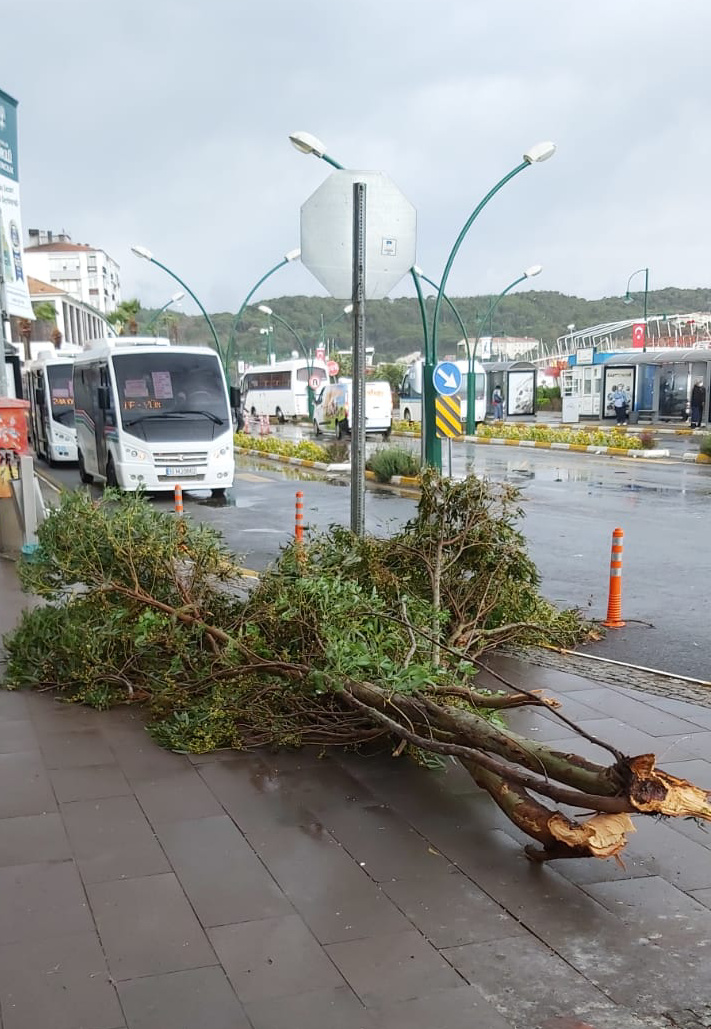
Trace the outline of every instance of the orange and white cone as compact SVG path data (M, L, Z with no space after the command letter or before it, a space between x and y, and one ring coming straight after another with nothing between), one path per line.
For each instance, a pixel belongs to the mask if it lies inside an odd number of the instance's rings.
M609 592L607 618L601 623L608 628L620 628L626 625L622 618L622 576L623 530L618 527L613 530L610 570Z

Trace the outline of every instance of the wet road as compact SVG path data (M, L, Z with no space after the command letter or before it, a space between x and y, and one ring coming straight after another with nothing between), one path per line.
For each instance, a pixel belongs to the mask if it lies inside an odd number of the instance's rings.
M616 525L624 529L623 613L628 622L624 629L612 631L590 651L617 659L711 680L707 586L711 579L711 551L708 538L709 509L711 505L711 468L668 462L625 461L570 453L457 444L454 465L499 481L510 481L521 488L525 511L523 528L540 571L544 593L557 604L581 607L595 617L604 617L606 611L611 534ZM305 478L301 470L239 458L236 483L224 507L185 494L187 512L220 528L229 546L243 558L246 566L259 570L269 563L293 533L294 493L300 487L304 492L306 523L316 529L350 521L348 477L328 482L317 476ZM368 532L387 533L412 515L415 501L382 489L369 489L366 496L366 527ZM79 485L75 470L52 471L69 486ZM170 498L155 501L170 506Z

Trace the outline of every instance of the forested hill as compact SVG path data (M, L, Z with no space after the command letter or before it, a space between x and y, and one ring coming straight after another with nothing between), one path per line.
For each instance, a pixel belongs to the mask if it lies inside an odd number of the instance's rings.
M549 342L566 333L568 324L574 323L578 329L598 323L641 316L643 309L643 294L635 294L635 301L627 306L621 297L587 300L551 291L529 291L505 297L497 306L491 325L486 317L492 298L488 296L452 298L470 336L487 335L529 336ZM398 298L368 302L366 319L367 344L374 346L377 360L390 362L422 347L422 327L418 304L415 298ZM347 317L340 317L345 302L326 297L287 296L260 300L291 325L309 348L319 341L322 321L327 326L326 335L340 346L348 346L350 338L350 323ZM669 289L650 291L648 298L648 315L711 311L711 289ZM267 317L251 305L241 316L236 345L240 356L252 360L266 356L266 335L258 331L267 327ZM208 342L210 338L203 317L167 313L155 324L160 335L167 335L172 321L172 333L183 343ZM454 317L445 304L442 309L439 354L450 353L462 334ZM287 329L274 321L272 338L275 352L285 358L296 346L296 342ZM211 315L221 342L229 340L235 314L225 312ZM140 310L138 317L139 332L145 327L156 310ZM431 296L426 306L431 317L434 300Z

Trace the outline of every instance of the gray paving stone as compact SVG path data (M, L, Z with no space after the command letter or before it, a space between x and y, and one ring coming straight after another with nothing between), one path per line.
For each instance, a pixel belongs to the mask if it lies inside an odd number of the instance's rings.
M62 805L62 814L75 856L85 883L93 883L122 878L133 878L170 871L170 866L149 824L134 797L119 796L85 801L77 801Z
M315 990L343 986L343 979L298 915L281 917L220 927L209 930L209 935L221 962L240 1000L245 1004L263 999L290 996Z
M113 979L122 980L217 964L214 953L175 876L171 873L95 884L86 887Z
M56 769L50 772L50 779L58 801L64 803L81 800L88 800L133 794L131 787L117 764L109 764L75 768Z
M246 1011L254 1029L331 1029L376 1029L368 1012L346 985L323 990L313 990L302 994L263 1000L247 1004Z
M224 815L164 824L157 828L158 836L187 895L203 925L214 926L292 914L294 909L229 817Z
M235 755L235 760L201 764L199 768L200 775L243 833L249 835L251 830L257 831L284 826L308 825L317 820L309 809L282 782L279 776L268 769L258 755L252 754Z
M93 930L94 926L90 909L74 862L61 862L25 864L0 868L0 944L47 938Z
M4 1029L94 1029L117 1029L125 1024L114 988L110 982L105 960L96 932L85 932L0 946L0 1008L2 1012Z
M29 719L21 720L6 720L0 715L0 748L0 754L38 751L39 745L32 723Z
M673 715L648 706L639 694L623 693L601 687L581 692L575 695L587 706L593 708L607 715L624 721L636 728L653 736L683 735L700 731L702 727Z
M383 884L383 889L431 943L438 948L451 947L470 943L509 937L523 933L518 924L501 906L493 901L469 879L458 871L425 878L399 880Z
M247 1019L222 969L218 967L204 967L160 975L144 977L118 983L117 987L129 1029L250 1029Z
M284 828L253 835L250 841L269 870L319 941L325 943L408 930L412 925L351 856L332 836L320 827Z
M433 1029L439 1027L450 1029L512 1029L512 1024L489 1004L476 989L462 985L461 987L370 1010L376 1029Z
M141 723L137 723L127 729L123 722L115 726L111 723L102 728L102 734L111 747L112 757L119 765L129 781L142 780L170 776L180 771L189 764L184 756L172 753L157 746L145 731Z
M593 884L586 887L586 891L625 923L644 933L656 941L658 946L673 952L685 947L705 947L711 951L711 912L697 900L678 889L659 876L652 876L647 878L610 883Z
M59 861L71 859L72 854L60 815L56 813L46 813L39 815L20 816L11 818L0 819L0 866L19 865L47 861Z
M52 769L102 765L113 762L113 754L107 743L96 729L84 730L59 730L39 733L40 745L47 768Z
M224 814L224 810L196 771L187 762L184 767L172 774L153 779L142 780L137 778L133 783L136 796L148 819L155 826L163 823L207 817Z
M26 720L30 717L30 709L27 701L28 691L10 690L0 688L0 719L3 721Z
M517 936L509 939L471 944L443 951L443 955L476 989L499 1014L517 1028L536 1026L542 1019L574 1013L584 1022L586 1014L608 1003L606 996L596 988L581 974L577 973L549 947L532 937Z
M358 807L333 810L326 819L325 826L328 830L366 870L369 876L379 882L400 878L435 875L447 871L449 863L444 855L429 845L427 841L403 819L387 807L381 805L373 807Z
M365 1005L370 1007L408 1000L441 990L450 990L462 985L460 977L438 951L427 942L419 932L413 930L405 933L372 937L329 945L325 949L351 987Z
M0 753L0 818L37 814L56 811L57 807L51 784L40 753Z

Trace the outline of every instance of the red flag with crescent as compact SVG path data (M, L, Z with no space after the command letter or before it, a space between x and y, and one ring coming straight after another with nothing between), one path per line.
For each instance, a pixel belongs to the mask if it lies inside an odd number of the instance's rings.
M644 322L639 323L634 323L632 327L632 344L633 348L644 348L646 340L646 326Z

